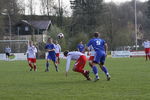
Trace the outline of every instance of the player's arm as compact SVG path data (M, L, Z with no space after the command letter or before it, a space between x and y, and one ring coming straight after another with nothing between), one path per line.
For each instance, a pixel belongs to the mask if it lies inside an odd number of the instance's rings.
M47 49L48 52L53 51L55 51L55 49Z
M106 42L104 45L106 55L107 57L108 46Z
M38 48L34 47L34 52L37 53L37 49Z
M71 58L70 56L67 56L66 69L66 74L65 72L66 77L69 70L70 66Z
M27 46L27 49L25 53L23 54L25 55L29 53L29 48Z
M59 44L59 49L61 53L61 46Z

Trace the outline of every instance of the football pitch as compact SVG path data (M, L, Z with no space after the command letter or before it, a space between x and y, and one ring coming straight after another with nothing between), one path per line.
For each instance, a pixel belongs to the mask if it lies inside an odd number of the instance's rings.
M50 67L50 71L48 72L44 72L45 68L45 60L38 60L37 63L38 71L36 72L29 72L29 68L26 61L0 61L0 100L150 100L150 61L146 62L144 58L107 58L106 63L106 65L108 69L111 76L111 80L106 82L106 78L103 72L99 69L99 72L100 80L96 82L90 81L86 81L85 78L78 73L76 73L71 70L74 63L74 62L71 63L71 67L67 77L65 77L65 60L61 60L61 64L59 66L59 72L56 72L54 67L52 64ZM87 63L87 65L85 69L91 70ZM94 78L93 73L89 75L93 78Z

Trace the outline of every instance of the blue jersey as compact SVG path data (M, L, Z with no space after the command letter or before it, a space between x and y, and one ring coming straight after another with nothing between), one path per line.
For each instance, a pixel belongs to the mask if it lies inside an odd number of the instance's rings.
M106 54L105 53L105 41L102 39L98 38L94 38L92 39L91 39L87 45L88 47L92 45L92 46L94 49L96 53L94 57L94 60L93 61L97 63L104 63L105 61Z
M94 38L92 39L91 39L87 45L89 47L91 44L92 46L93 47L95 51L99 51L103 52L104 51L105 53L105 46L104 48L105 42L103 39L98 38Z
M56 61L56 57L55 50L53 51L49 51L48 54L47 59L50 59L55 62ZM45 49L51 50L56 48L55 47L54 44L49 43L51 44L46 44Z
M78 44L77 49L81 52L85 51L84 50L84 45L82 44Z

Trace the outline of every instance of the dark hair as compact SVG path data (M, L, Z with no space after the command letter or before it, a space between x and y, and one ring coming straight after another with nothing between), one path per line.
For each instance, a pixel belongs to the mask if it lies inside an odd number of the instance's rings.
M99 37L99 32L95 32L94 35L94 37L97 37L95 38Z
M63 54L65 55L63 56L68 56L66 55L70 52L67 50L66 51L65 50Z

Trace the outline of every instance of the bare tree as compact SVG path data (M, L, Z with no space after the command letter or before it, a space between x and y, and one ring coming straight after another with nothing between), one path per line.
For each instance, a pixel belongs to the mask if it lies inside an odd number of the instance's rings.
M53 8L55 4L54 5L54 0L40 0L41 6L41 11L40 9L41 14L50 16L51 15L53 14Z

